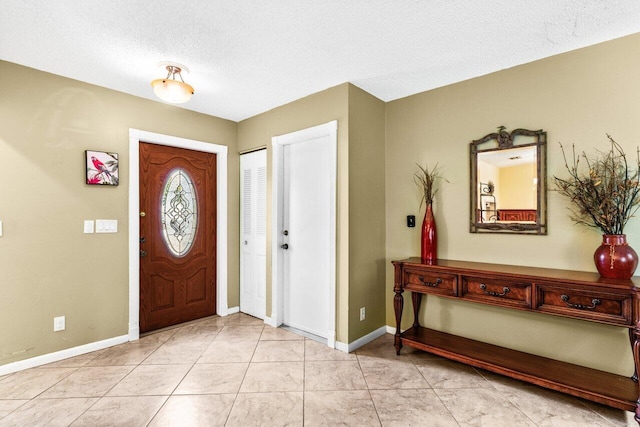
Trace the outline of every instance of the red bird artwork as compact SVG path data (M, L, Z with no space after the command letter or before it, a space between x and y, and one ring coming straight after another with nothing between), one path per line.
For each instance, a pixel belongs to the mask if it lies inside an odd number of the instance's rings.
M92 156L91 159L94 166L99 173L97 175L104 174L111 179L111 174L107 169L103 162L102 162L94 156Z
M118 170L118 157L117 153L110 153L95 151L90 151L86 150L86 160L87 170L86 183L90 185L119 185Z

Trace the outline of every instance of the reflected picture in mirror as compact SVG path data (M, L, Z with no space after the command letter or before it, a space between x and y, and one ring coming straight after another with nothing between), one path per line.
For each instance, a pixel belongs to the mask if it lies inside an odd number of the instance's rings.
M517 129L509 133L502 125L497 132L491 133L480 139L472 141L470 148L471 166L471 184L470 188L471 200L471 232L515 233L528 234L546 234L546 132Z

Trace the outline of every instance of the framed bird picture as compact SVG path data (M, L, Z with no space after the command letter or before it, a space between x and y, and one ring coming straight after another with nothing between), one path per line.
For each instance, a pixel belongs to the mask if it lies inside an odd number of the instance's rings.
M91 185L106 185L117 186L119 183L118 167L119 168L118 154L114 153L86 150L85 153L86 175L86 184Z

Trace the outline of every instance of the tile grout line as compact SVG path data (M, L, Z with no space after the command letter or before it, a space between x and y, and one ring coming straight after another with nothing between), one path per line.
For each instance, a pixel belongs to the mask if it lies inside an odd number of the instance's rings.
M303 389L302 394L302 424L304 427L305 419L305 413L306 391L306 362L307 364L306 355L307 339L305 336L303 339L303 375L302 382L303 380L302 389Z
M73 421L74 422L78 420L82 416L88 412L93 407L97 404L114 388L124 380L134 371L139 367L143 366L144 362L160 348L167 343L170 339L174 337L178 331L182 329L184 326L178 327L173 329L175 329L174 333L165 340L157 345L158 346L138 363L134 365L134 368L130 370L127 374L116 383L108 390L106 391L104 395L97 399L95 403L92 405ZM165 404L169 397L168 395L164 401L160 408L156 412L151 419L148 424L153 420L159 411ZM111 366L122 366L120 365L108 365ZM159 334L165 331L158 331ZM146 335L148 336L154 335L152 334ZM121 365L124 366L129 366L127 365Z
M243 384L252 362L252 360L255 355L256 350L261 337L264 332L264 326L257 341L248 363L247 368L244 373L242 380L239 385L236 393L226 418L224 425L226 426L228 423L232 412L235 406Z
M144 413L148 417L146 422L141 420L144 425L149 425L156 421L162 421L166 414L160 415L160 412L167 408L168 402L172 397L177 396L175 393L185 379L196 367L206 351L216 340L221 332L225 327L242 326L258 326L243 323L247 320L243 317L235 317L233 320L240 324L229 325L225 324L218 324L206 325L216 329L208 332L203 329L199 332L195 330L199 328L182 327L178 328L166 339L152 340L140 347L123 345L122 351L114 351L111 359L105 351L96 352L96 354L86 360L78 360L75 364L78 366L71 366L75 362L70 362L65 366L61 366L58 368L68 368L69 372L61 378L49 385L33 397L26 399L1 399L6 401L15 400L24 400L25 402L16 408L12 408L8 404L7 409L11 408L11 412L6 412L0 419L0 426L7 417L11 417L11 421L15 422L15 419L24 419L24 412L20 410L31 402L47 400L58 400L65 401L64 406L71 406L75 405L74 400L79 398L84 399L85 404L89 405L86 409L76 408L83 411L71 421L65 421L68 423L76 422L86 416L101 400L109 397L146 397L150 396L159 397L163 397L164 401L157 399L152 407ZM58 398L41 398L42 395L70 377L78 372L82 372L84 368L103 368L106 367L126 367L130 369L118 381L113 384L103 393L99 396L93 396L83 397L79 395L75 397L72 392L75 388L66 391L71 395ZM173 365L182 364L186 370L185 374L181 377L177 377L177 381L168 395L164 394L136 394L137 387L132 388L131 395L127 391L127 395L117 396L106 396L110 393L117 387L133 375L134 371L144 366L159 366L164 365ZM363 363L367 366L370 357L382 360L394 360L404 362L404 360L389 357L386 347L389 344L383 343L384 347L373 346L366 350L361 355L359 351L353 351L354 361L357 362L358 369L363 378L366 389L379 423L382 424L382 419L389 415L385 411L386 404L382 401L378 401L378 406L372 394L382 397L387 395L375 393L379 390L384 391L395 391L414 390L414 392L425 389L422 387L416 387L409 389L402 388L403 385L413 385L396 383L396 389L385 383L381 383L382 387L376 388L370 388L370 382L365 377ZM247 365L237 390L235 394L225 393L229 396L226 401L229 409L226 415L226 419L220 419L225 425L232 424L234 420L236 421L244 419L242 414L236 411L237 416L231 417L235 408L237 410L245 406L237 406L240 402L238 401L241 388L247 377L248 371L252 366L255 367L263 363L283 362L290 363L285 360L264 360L263 362L253 361L258 354L261 358L268 357L275 357L276 353L259 353L258 346L263 342L277 342L282 343L290 341L285 339L278 339L282 335L275 334L271 334L271 330L267 331L268 327L261 324L261 330L259 335L251 352L243 352L242 358L250 354ZM145 365L144 362L148 360L165 346L169 345L171 340L179 335L188 340L196 340L210 334L214 337L213 338L207 337L208 345L205 345L199 355L192 363L179 363L183 359L183 355L177 355L176 363L151 364ZM491 390L496 394L496 399L504 399L502 401L511 405L519 412L512 413L518 418L523 415L522 421L526 420L534 426L540 425L532 420L530 413L534 417L538 417L538 411L532 412L529 408L522 409L514 402L520 402L520 396L510 394L509 388L502 388L502 383L489 380L488 372L473 367L473 373L481 377L488 384L486 389ZM315 347L308 346L312 341L305 338L297 341L302 342L302 406L301 410L302 414L302 425L304 425L306 415L314 415L313 406L308 414L305 407L308 399L308 394L314 391L307 388L306 376L307 374L307 363L318 362L325 364L337 362L342 362L342 360L333 359L334 355L327 353L319 356L319 360L307 360L311 356ZM623 421L619 421L617 415L613 417L607 412L599 412L597 406L589 406L587 401L577 398L572 398L573 403L577 405L576 410L580 407L587 410L582 413L583 421L587 419L587 425L591 422L597 423L601 422L604 424L612 426L617 425L628 425ZM425 376L431 371L427 370L420 371L418 363L423 359L407 354L403 354L414 369L418 370L419 375L434 393L437 400L449 416L454 424L460 426L462 423L453 416L452 409L457 409L456 405L452 405L456 400L449 401L450 405L446 405L439 393L437 393L438 389L434 389ZM336 390L327 390L327 392L337 391L338 392L352 392L359 389L346 389L350 384L339 385L336 384L331 388ZM44 411L50 411L46 404L34 413L41 417L45 414ZM465 388L463 383L456 387L458 389L471 389L476 388L469 384ZM26 386L20 382L16 382L18 390L27 390ZM268 331L268 336L278 337L275 339L262 339ZM282 346L276 345L271 346L267 346L267 350L273 347L273 351ZM94 366L90 364L101 361L107 364ZM253 391L245 394L259 394L268 392ZM218 362L221 363L235 363L238 361L230 358L228 362ZM211 393L196 393L188 396L199 396L201 394L207 395ZM123 364L122 361L134 361L137 363L129 364ZM12 374L6 377L3 377L0 383L16 374ZM95 409L90 417L96 417L96 412L100 409ZM553 415L562 415L557 412L544 412ZM51 369L55 367L47 368L44 366L33 369ZM188 350L184 355L184 358L190 358ZM4 389L9 390L16 385L10 385ZM553 396L545 398L554 402ZM52 409L59 405L52 402ZM336 372L329 372L328 375L336 375ZM147 390L154 386L150 382ZM61 388L61 394L65 395L65 390ZM536 387L531 385L531 389L535 392ZM154 412L153 409L156 405L160 405ZM31 408L24 411L34 412ZM98 382L98 390L102 388ZM85 402L90 398L93 402ZM319 366L320 371L323 371L322 366ZM161 375L162 369L160 369L158 375ZM183 330L187 334L181 335ZM281 357L287 359L286 354ZM112 360L119 363L112 364ZM36 385L36 391L40 387ZM73 412L67 414L73 416ZM409 392L408 396L414 395ZM223 416L224 411L219 414ZM195 356L194 352L189 353ZM445 390L443 387L438 390ZM626 416L621 417L627 420ZM505 420L509 419L508 415ZM150 349L151 353L147 353ZM132 384L137 382L134 380ZM103 354L106 357L102 358ZM345 409L352 407L348 406Z
M373 398L369 384L364 374L364 371L360 362L360 358L357 350L353 352L356 357L356 360L364 381L365 383L366 389L373 406L380 426L382 426L382 420L380 416L380 414Z
M507 396L503 393L484 375L477 368L473 367L471 368L486 381L488 382L492 389L510 403L515 408L521 413L522 413L524 417L532 422L535 426L539 426L529 415L522 411L520 407Z
M175 396L175 392L180 385L188 375L191 372L202 356L202 353L197 360L193 362L191 366L187 371L182 378L175 386L158 409L151 418L147 424L147 426L150 425L166 405L171 397ZM218 331L211 342L213 342L218 335L220 331ZM176 331L169 339L175 336L177 333ZM161 346L165 344L168 340L161 345ZM203 352L203 355L206 350L206 348ZM152 352L149 356L151 356Z
M448 405L447 406L440 395L433 386L424 375L418 368L414 360L410 358L411 361L421 375L429 385L434 393L434 394L442 406L458 426L461 427L460 421L458 420L452 412Z

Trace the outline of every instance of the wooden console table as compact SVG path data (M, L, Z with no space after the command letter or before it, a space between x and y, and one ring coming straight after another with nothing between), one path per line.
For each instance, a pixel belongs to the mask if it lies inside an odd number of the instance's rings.
M397 326L394 343L397 353L406 345L476 367L617 408L634 412L636 421L640 422L640 405L637 373L640 369L640 281L606 279L594 273L448 260L439 260L432 264L422 264L420 258L392 262L395 268L394 285L394 307ZM555 315L628 328L636 372L631 378L526 353L449 334L419 326L418 314L423 294L430 294L472 302L551 315ZM401 333L401 321L404 303L403 290L412 291L414 322L412 327Z

